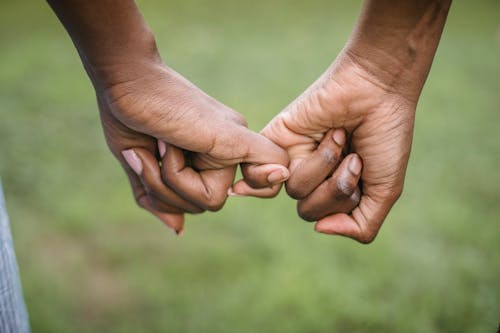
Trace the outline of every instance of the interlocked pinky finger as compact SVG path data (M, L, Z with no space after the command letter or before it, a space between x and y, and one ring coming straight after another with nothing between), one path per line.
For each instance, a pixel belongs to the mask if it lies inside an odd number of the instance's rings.
M246 179L241 179L236 182L228 191L228 195L233 196L252 196L262 198L272 198L276 196L280 191L282 184L274 185L270 187L257 189L249 185L245 180Z

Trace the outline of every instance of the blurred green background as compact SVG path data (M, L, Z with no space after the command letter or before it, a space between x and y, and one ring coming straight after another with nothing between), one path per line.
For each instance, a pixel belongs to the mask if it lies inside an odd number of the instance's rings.
M178 238L156 220L135 206L124 173L108 152L103 139L91 86L68 37L44 1L1 1L0 8L0 166L33 332L492 332L496 330L500 317L500 81L500 1L455 1L433 67L418 108L414 143L404 194L391 213L376 242L366 247L350 240L316 234L311 225L297 218L293 201L283 194L274 201L231 197L223 211L188 217L185 236ZM343 46L361 5L360 1L150 1L138 2L155 35L165 61L210 94L244 114L253 130L258 130L323 71Z

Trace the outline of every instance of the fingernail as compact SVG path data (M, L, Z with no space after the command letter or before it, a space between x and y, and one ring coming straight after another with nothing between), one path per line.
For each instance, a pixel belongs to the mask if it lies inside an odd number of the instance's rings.
M342 146L344 145L346 140L346 136L344 130L340 129L336 129L335 131L334 129L333 136L332 134L333 139L337 145Z
M181 236L184 234L184 228L182 228L178 230L175 230L175 233L178 234L176 235L180 237Z
M352 174L357 175L360 173L362 167L360 159L357 155L354 155L349 162L348 168Z
M227 192L228 196L236 197L240 197L243 196L243 195L236 193L233 191L232 187L230 187Z
M166 152L166 143L161 140L157 140L157 144L159 153L161 158L163 158Z
M142 172L142 167L143 169L142 163L133 149L128 149L130 150L126 150L122 151L122 154L125 159L129 165L134 171L136 174L140 175Z
M283 182L288 179L289 175L289 173L288 169L282 168L280 169L278 169L270 173L267 178L267 181L271 184L275 185Z

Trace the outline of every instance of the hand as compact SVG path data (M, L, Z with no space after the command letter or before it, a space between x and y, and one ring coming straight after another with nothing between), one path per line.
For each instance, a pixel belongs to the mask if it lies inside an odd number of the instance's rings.
M291 176L286 185L287 191L292 197L300 199L298 205L299 214L307 219L320 219L314 228L319 232L347 236L367 244L373 240L391 208L402 192L404 177L411 146L416 101L412 101L380 80L358 63L355 56L345 51L320 78L298 98L279 114L262 130L262 134L288 151L291 160L290 165ZM357 153L363 162L354 154L347 155L334 174L314 189L338 162L344 137L342 131L336 130L339 144L328 143L329 148L325 150L323 141L316 150L318 141L333 138L332 128L347 130L348 151ZM349 199L351 207L356 201L355 185L361 171L362 193L359 204L349 215L340 211L349 209L349 202L343 207L336 198ZM240 194L262 195L258 190L252 190L247 181L234 184L233 191ZM250 179L255 176L248 166L245 176ZM310 198L310 191L322 193ZM328 205L333 212L325 213ZM340 197L334 193L344 193Z
M402 192L405 171L410 153L416 105L433 60L452 0L401 1L396 5L391 0L366 0L345 48L335 62L323 76L279 115L263 130L263 134L289 151L292 159L291 165L292 175L287 184L287 190L294 196L302 194L300 177L293 175L296 158L311 151L325 132L332 128L345 128L349 134L350 151L356 152L362 158L364 166L361 176L362 196L358 207L349 215L342 213L334 214L321 219L316 225L316 230L324 233L344 235L365 243L371 242L376 236L387 214ZM249 192L254 173L251 167L247 167L246 181L234 185L234 192ZM309 176L319 174L322 167L314 168L314 164L304 160ZM312 202L312 207L316 206L317 213L327 206L328 199L324 199L323 203ZM304 199L299 202L299 215L310 203ZM361 170L361 165L351 156L353 170ZM324 192L326 197L337 190L330 187L330 191ZM308 208L306 214L315 209ZM327 180L331 184L336 182Z
M50 5L70 35L96 91L103 127L109 147L127 172L138 204L153 213L179 233L182 229L184 212L196 213L206 210L217 210L223 205L238 163L245 162L260 164L260 169L265 176L255 185L263 187L277 185L288 177L288 157L286 152L262 136L248 130L242 116L210 97L174 71L164 65L160 57L154 37L133 0L77 0L69 2L62 0L49 0Z
M209 97L179 75L161 63L153 36L132 0L76 1L49 0L50 5L69 33L80 55L85 68L96 89L107 140L111 149L127 170L140 205L145 194L154 209L172 213L172 206L185 211L193 210L184 201L190 202L200 209L219 209L226 198L222 190L234 175L234 163L254 163L243 169L246 180L235 185L235 192L259 188L272 187L259 192L264 196L275 195L279 189L279 183L289 176L284 167L289 162L285 152L262 137L247 130L241 117L233 111ZM345 128L350 135L351 150L357 152L364 161L365 167L361 175L363 195L358 207L352 211L352 215L335 214L316 223L317 231L348 236L363 242L372 241L389 210L401 193L411 143L415 106L430 68L452 0L403 1L396 6L390 0L367 0L343 54L327 73L267 126L263 133L272 140L289 148L289 154L302 162L291 165L291 170L299 170L287 185L288 192L295 196L312 195L315 200L305 198L299 202L299 212L312 218L327 212L328 200L318 202L318 193L333 193L332 185L352 185L361 169L361 161L354 155L340 165L326 185L313 189L314 182L326 175L323 170L333 170L339 158L338 154L330 158L321 157L330 150L319 147L317 154L310 154L330 128ZM162 173L167 190L161 190L157 167L148 162L155 153L155 138L167 143L163 148L173 157L171 164L163 159L167 171ZM319 167L313 183L301 179L326 162L331 163L326 167ZM201 171L207 168L221 168L215 173ZM185 152L203 153L189 156L185 159ZM351 175L343 171L351 165ZM144 150L135 151L138 143ZM142 188L135 174L140 176ZM341 199L353 201L355 197ZM299 187L305 185L307 191Z
M288 157L285 151L264 137L247 129L245 121L242 116L209 96L177 73L161 64L154 64L136 79L118 83L96 92L104 131L108 145L127 173L138 205L148 210L177 232L183 230L183 213L198 213L208 210L215 211L222 207L227 197L227 192L233 182L237 164L246 162L260 165L261 173L265 175L256 186L277 188L288 176Z

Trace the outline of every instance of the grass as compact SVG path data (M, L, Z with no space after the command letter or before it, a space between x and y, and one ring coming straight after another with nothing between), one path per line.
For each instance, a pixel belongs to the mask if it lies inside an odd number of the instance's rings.
M499 4L495 1L455 2L418 109L414 145L403 196L393 210L376 242L366 247L345 239L314 234L312 226L296 217L294 203L283 194L273 201L231 197L223 211L188 217L186 234L178 239L152 217L135 207L124 175L104 144L91 87L67 35L43 1L7 1L0 3L0 174L3 180L33 332L368 332L492 332L498 327L500 315L499 203L500 197L499 65L500 39ZM245 115L252 129L258 130L323 71L345 42L361 3L349 1L186 1L142 1L138 2L156 37L166 62L208 92Z

